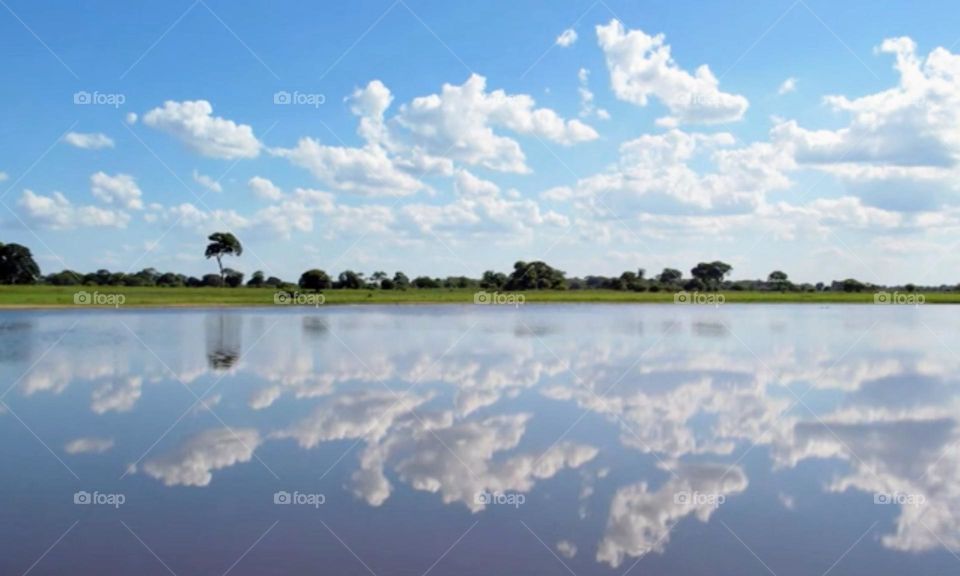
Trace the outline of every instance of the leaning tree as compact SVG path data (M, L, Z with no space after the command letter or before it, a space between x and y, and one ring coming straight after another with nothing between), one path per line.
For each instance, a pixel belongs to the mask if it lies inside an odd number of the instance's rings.
M226 232L216 232L207 237L210 242L206 248L205 255L207 259L212 258L216 258L220 273L221 286L224 286L225 276L225 271L222 261L223 256L231 255L234 256L240 256L243 251L241 243L232 233Z

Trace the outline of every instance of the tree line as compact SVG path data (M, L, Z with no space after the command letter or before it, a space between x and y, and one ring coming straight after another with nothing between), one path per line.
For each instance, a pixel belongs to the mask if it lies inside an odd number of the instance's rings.
M480 289L494 291L564 290L606 290L652 292L685 290L690 291L757 291L808 292L827 291L860 292L884 288L850 278L826 284L793 283L783 271L775 270L764 280L728 280L733 266L722 261L702 262L693 267L687 278L679 269L665 268L658 274L648 276L644 269L626 271L618 276L589 276L568 278L564 272L541 261L517 261L510 273L488 270L479 278L460 276L437 277L419 276L412 279L399 270L392 275L378 270L369 275L351 270L342 271L334 277L320 268L304 271L296 283L256 271L246 280L244 273L224 265L224 257L241 257L244 247L229 231L210 234L204 254L206 259L216 259L218 271L198 277L146 268L135 273L112 272L104 268L87 274L69 270L43 275L28 247L12 243L0 245L0 284L44 284L57 286L92 285L99 286L267 288L317 291L342 289L363 290L456 289ZM952 286L924 287L924 290L954 290ZM911 283L902 287L909 292L917 290Z

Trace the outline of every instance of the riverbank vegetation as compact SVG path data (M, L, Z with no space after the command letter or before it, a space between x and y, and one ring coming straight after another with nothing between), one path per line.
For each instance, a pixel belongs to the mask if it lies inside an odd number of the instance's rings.
M324 303L367 303L472 302L478 291L523 293L527 302L672 302L679 292L722 292L726 302L872 302L877 292L923 293L927 302L960 302L957 286L878 286L851 278L817 283L794 283L782 270L774 270L764 279L731 280L732 265L719 261L697 263L686 276L680 269L666 268L653 275L642 268L626 271L617 276L592 275L572 277L542 261L517 261L509 273L489 270L476 279L464 276L433 277L423 276L410 277L402 271L365 273L347 269L334 275L320 268L308 269L295 281L255 271L248 277L242 272L223 265L222 256L240 257L244 251L238 239L228 232L211 233L204 257L216 259L217 271L197 277L147 267L137 272L119 272L102 269L86 273L68 270L43 275L27 247L16 244L0 244L0 286L0 301L1 306L52 306L73 304L77 292L124 294L126 305L163 306L190 305L252 305L273 303L278 293L287 296L301 292L324 295Z

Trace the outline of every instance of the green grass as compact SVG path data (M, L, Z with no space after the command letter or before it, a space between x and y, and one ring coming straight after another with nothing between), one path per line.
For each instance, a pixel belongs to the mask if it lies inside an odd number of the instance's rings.
M0 308L33 307L75 307L74 295L81 291L103 295L123 294L123 307L274 306L274 288L162 288L85 286L69 287L39 286L0 286ZM411 289L404 291L365 290L328 290L323 294L327 305L345 304L470 304L474 302L475 289ZM576 291L535 291L522 293L526 303L674 303L673 292L644 293L601 290L580 290ZM726 303L798 303L821 304L831 303L870 304L874 303L874 294L870 292L856 293L810 293L748 292L727 291L721 293ZM925 303L960 303L960 292L924 294Z

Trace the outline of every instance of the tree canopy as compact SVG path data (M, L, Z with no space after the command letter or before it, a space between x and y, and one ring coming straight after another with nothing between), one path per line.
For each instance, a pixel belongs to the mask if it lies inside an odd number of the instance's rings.
M700 281L707 289L717 290L727 274L732 270L732 266L721 261L715 261L707 263L701 262L690 271L693 278Z
M208 237L209 243L205 251L205 257L208 259L212 257L216 258L220 272L220 284L223 285L226 281L226 276L222 261L223 256L230 255L239 257L243 253L243 248L240 242L232 233L226 232L215 232Z
M298 286L303 289L318 292L332 287L332 283L330 277L325 271L318 269L312 269L304 272L299 279Z
M6 244L0 243L0 284L33 284L40 278L40 269L28 248L19 244L12 243Z
M507 290L514 291L544 289L565 289L565 273L552 267L541 261L529 262L519 261L514 264L514 269L503 288Z

